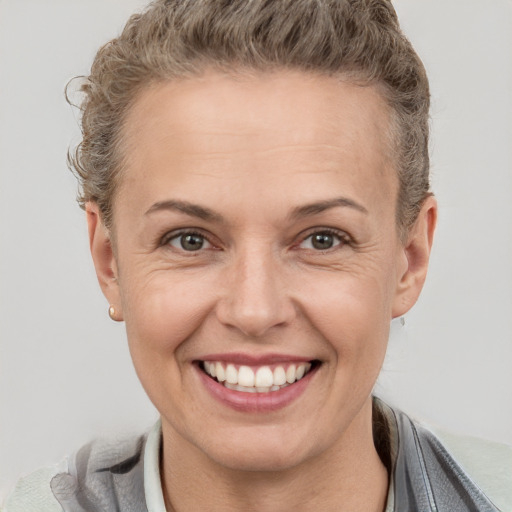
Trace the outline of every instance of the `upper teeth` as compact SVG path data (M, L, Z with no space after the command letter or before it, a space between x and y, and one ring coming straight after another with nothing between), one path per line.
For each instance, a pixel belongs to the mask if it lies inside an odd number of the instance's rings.
M256 369L243 365L238 367L230 363L226 365L220 362L213 362L204 361L204 368L206 373L215 378L226 386L231 388L245 391L264 392L277 390L303 378L305 374L311 369L311 363L290 364L286 368L282 365L276 366L273 369L269 366L261 366ZM238 389L240 388L251 388L249 389Z

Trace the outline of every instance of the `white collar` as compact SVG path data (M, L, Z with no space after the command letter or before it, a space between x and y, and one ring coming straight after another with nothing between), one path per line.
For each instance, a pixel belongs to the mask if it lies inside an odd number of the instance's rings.
M149 433L145 446L144 455L144 486L146 502L148 512L166 512L160 476L160 464L161 430L161 420L158 420Z

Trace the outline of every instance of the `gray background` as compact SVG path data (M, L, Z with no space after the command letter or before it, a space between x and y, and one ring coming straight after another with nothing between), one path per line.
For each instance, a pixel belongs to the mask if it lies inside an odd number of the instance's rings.
M144 429L158 416L145 396L132 369L122 326L107 319L107 304L98 288L89 255L84 215L74 202L76 183L64 164L67 147L78 142L77 114L64 101L63 88L70 77L86 73L97 47L116 35L131 12L146 3L140 0L0 0L0 449L0 498L20 475L59 459L96 435ZM430 75L433 98L432 123L432 162L433 186L440 203L440 219L428 280L420 301L407 316L405 328L393 323L391 346L376 392L419 418L457 432L512 443L512 3L507 0L402 0L395 2L404 29L422 57Z

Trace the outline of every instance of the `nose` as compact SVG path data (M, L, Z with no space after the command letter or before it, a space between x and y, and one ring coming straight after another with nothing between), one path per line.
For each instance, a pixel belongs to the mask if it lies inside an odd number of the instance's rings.
M217 305L217 317L220 322L231 328L235 328L248 337L262 337L275 327L284 326L290 324L296 314L294 305L288 292L284 279L282 266L270 250L262 250L247 248L225 271L222 287L222 298Z

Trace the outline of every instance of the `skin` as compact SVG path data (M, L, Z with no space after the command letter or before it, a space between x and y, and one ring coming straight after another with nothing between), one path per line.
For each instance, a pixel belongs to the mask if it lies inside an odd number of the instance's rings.
M87 204L91 249L100 284L119 321L124 319L134 365L145 390L161 414L163 435L162 482L168 510L224 510L285 511L290 510L383 511L389 478L373 446L371 423L371 393L386 352L390 320L407 312L417 299L426 275L437 211L435 199L427 198L405 244L399 240L395 217L398 184L387 132L390 112L376 88L356 86L335 78L289 71L229 76L210 71L199 78L154 85L141 93L128 115L124 133L126 164L114 205L114 238L104 227L96 204ZM264 413L237 411L214 400L201 383L196 362L212 354L233 352L252 355L283 354L322 362L302 394L284 408ZM154 207L168 200L192 203L215 213L206 220L182 209ZM204 237L203 249L188 252L182 248L178 234L191 229ZM318 251L312 244L312 234L332 230L332 248ZM324 206L306 209L311 203Z

